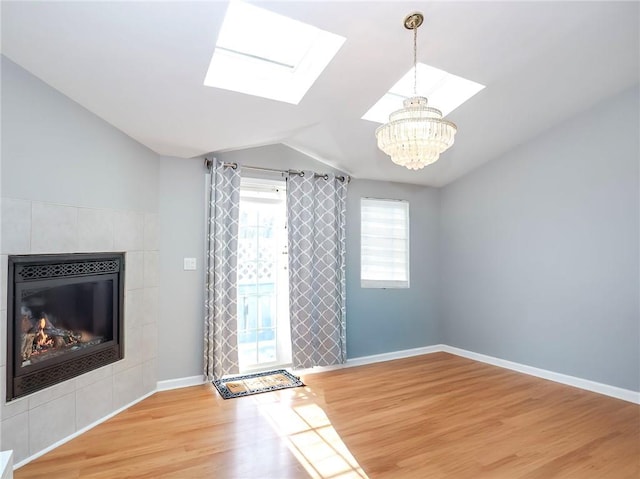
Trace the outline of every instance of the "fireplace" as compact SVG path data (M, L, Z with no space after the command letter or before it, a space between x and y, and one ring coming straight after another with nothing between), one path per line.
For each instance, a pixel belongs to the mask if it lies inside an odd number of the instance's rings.
M87 254L69 254L9 256L7 318L7 401L24 396L121 359L124 351L123 343L124 253L91 253Z

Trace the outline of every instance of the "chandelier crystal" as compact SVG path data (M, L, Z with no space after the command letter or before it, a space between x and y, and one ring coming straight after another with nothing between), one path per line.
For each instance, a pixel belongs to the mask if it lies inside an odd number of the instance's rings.
M427 98L417 95L417 72L416 68L417 58L417 29L423 22L423 15L419 13L413 13L405 18L404 27L414 31L414 96L403 101L403 108L390 114L389 122L377 128L375 133L378 146L383 152L390 156L392 161L411 170L418 170L438 160L440 154L452 146L457 128L455 124L444 119L440 110L427 106Z

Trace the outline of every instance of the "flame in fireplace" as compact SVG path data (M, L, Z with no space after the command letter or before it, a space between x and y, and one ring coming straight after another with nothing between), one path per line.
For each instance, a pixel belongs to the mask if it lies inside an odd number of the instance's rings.
M105 341L105 337L83 330L70 330L65 328L65 323L58 318L52 317L43 312L37 320L32 320L33 317L30 310L23 306L21 313L21 348L22 366L27 366L45 361L62 355L67 352L80 350L97 345Z
M36 346L39 347L51 346L53 344L53 340L47 335L45 331L46 324L46 320L44 317L39 320L38 326L38 330L36 334Z

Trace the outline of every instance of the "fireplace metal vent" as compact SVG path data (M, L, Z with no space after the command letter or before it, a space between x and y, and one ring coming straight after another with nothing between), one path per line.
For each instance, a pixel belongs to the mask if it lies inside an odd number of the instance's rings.
M59 364L47 369L39 371L16 378L14 382L14 396L18 397L26 395L75 377L85 372L113 363L119 359L119 355L117 351L113 349L107 349L95 353L89 356L78 358L74 360Z
M70 263L47 264L41 265L20 265L16 266L16 275L18 279L23 281L40 279L66 277L73 277L97 274L116 273L120 271L120 261L113 260L107 261L89 261Z

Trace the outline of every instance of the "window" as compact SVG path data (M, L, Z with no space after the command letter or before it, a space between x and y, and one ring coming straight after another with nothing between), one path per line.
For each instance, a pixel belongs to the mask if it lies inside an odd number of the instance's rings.
M294 104L298 104L344 43L345 38L298 21L241 1L231 1L229 5L218 37L216 47L204 81L204 85Z
M417 63L417 94L428 98L429 106L433 106L442 112L444 117L486 87L485 86L422 63ZM414 68L412 67L400 80L363 115L362 119L380 123L387 123L390 113L402 108L404 99L413 96Z
M361 198L361 288L409 288L409 205L408 201L368 198Z
M275 181L262 179L242 178L241 183L238 240L237 315L238 358L241 373L268 367L291 364L291 346L288 307L288 290L286 215L286 183L282 180Z

